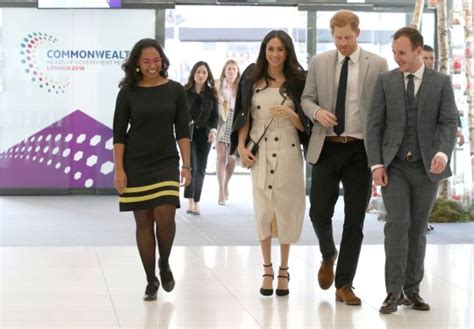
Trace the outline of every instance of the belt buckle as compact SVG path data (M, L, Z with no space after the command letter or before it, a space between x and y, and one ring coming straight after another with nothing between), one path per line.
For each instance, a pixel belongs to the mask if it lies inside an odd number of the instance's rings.
M407 157L405 158L407 162L412 162L413 160L413 156L410 154L405 156Z
M348 141L348 136L340 136L341 140L341 143L347 143Z

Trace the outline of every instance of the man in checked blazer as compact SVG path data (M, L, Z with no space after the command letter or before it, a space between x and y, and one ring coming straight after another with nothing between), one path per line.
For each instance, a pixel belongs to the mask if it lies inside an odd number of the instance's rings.
M426 245L426 226L437 192L439 180L450 176L449 160L456 140L457 113L451 82L449 77L426 67L422 60L423 38L417 29L404 26L393 35L392 50L399 68L380 75L377 81L368 120L368 158L375 184L381 186L384 203L387 211L387 219L384 230L385 234L385 281L387 296L379 311L384 314L395 312L400 304L411 306L416 310L426 311L431 308L419 295L420 286L423 276L423 267Z
M310 217L319 242L322 260L318 275L318 282L322 289L330 288L335 278L336 300L349 305L361 305L361 300L354 293L352 288L363 238L363 224L371 190L371 177L365 148L367 115L369 110L371 97L378 73L388 71L387 60L359 47L357 40L360 33L358 16L347 10L340 10L330 20L330 28L337 49L314 56L310 63L301 103L306 116L314 123L306 158L309 163L313 165L310 198ZM338 254L333 237L332 222L334 207L339 196L339 186L342 181L345 207L344 224L335 276L333 266Z

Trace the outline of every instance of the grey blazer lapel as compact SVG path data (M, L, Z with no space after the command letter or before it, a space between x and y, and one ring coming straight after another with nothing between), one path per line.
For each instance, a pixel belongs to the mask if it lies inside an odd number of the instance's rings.
M358 88L358 100L362 99L362 93L364 88L364 84L366 77L368 71L369 65L368 55L366 54L364 50L361 49L359 64Z
M427 101L432 84L433 80L433 74L434 72L430 70L425 68L422 81L417 94L418 101L417 106L417 110L418 116L422 114L421 113L424 107L425 102Z
M335 101L337 92L335 89L335 74L337 62L337 50L334 50L329 58L329 62L327 66L327 79L329 95L329 100L331 100L331 109L326 109L332 111L330 112L335 112Z

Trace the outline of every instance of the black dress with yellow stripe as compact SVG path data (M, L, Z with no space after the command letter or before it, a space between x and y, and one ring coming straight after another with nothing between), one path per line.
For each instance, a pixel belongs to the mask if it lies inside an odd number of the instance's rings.
M179 156L176 141L182 138L189 138L189 120L184 89L179 83L171 80L163 85L152 87L123 87L118 93L113 125L114 143L125 144L124 159L124 169L127 176L127 187L124 192L119 198L120 211L130 211L142 209L149 209L164 204L175 204L179 209Z

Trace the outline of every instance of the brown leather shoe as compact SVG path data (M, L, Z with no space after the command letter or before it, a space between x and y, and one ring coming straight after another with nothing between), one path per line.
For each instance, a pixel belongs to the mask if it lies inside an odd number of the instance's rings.
M379 311L380 313L385 314L389 314L397 311L398 309L398 305L400 305L404 303L404 299L403 294L399 294L389 293L388 294L381 307Z
M424 301L422 297L417 293L413 293L415 294L407 295L405 300L408 301L407 306L413 306L411 307L415 310L423 311L427 311L430 310L430 305Z
M354 293L351 286L344 286L344 287L338 288L336 290L336 301L345 303L347 305L361 305L361 299L357 297Z
M321 288L325 290L329 289L334 281L334 269L333 271L334 264L337 258L338 253L336 249L335 254L331 257L328 259L322 261L321 264L318 274L318 281Z

